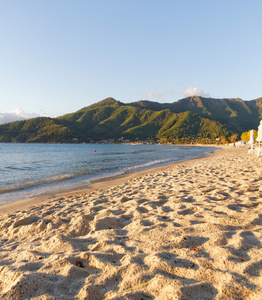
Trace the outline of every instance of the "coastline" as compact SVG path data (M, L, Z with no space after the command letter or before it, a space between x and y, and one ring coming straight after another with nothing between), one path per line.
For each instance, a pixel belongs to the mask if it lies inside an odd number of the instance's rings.
M158 166L151 167L142 169L138 169L126 172L122 174L98 179L93 181L88 185L76 188L67 189L63 192L55 192L45 193L38 196L15 201L8 203L0 205L0 217L5 214L12 213L16 211L27 209L28 207L37 205L58 199L62 197L69 197L85 193L89 193L96 190L101 189L105 189L122 184L126 181L142 176L159 171L163 171L168 168L183 162L202 158L203 157L210 156L214 155L215 152L224 150L221 147L217 147L218 148L213 150L211 154L203 155L196 158L192 158L187 160L179 161L174 163ZM215 148L217 146L211 146Z
M262 274L261 259L262 237L262 158L248 153L246 148L227 148L210 155L169 165L154 171L144 170L145 174L136 172L133 177L121 178L113 184L109 181L95 183L92 190L61 196L17 212L0 216L0 299L54 299L58 300L85 299L154 299L158 300L167 299L245 299L254 300L262 298Z
M173 146L147 145L83 145L81 144L61 145L28 145L21 144L17 145L12 145L6 144L1 152L2 158L0 167L2 175L0 191L0 205L11 203L26 199L41 197L46 194L57 194L69 191L77 190L89 186L95 181L108 177L114 177L132 171L137 171L153 167L166 165L201 155L211 153L214 147L193 147ZM17 160L24 153L23 159Z

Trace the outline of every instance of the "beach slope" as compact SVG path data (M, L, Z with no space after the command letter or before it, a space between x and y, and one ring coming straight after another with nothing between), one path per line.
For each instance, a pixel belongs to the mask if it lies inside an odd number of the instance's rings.
M160 299L262 299L262 258L261 254L262 230L262 158L247 153L247 149L224 149L210 156L183 162L134 178L127 179L119 185L66 196L19 211L0 215L0 299Z

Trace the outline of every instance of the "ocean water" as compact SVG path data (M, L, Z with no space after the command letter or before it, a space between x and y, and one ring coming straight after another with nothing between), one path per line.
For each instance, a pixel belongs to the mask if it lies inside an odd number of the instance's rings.
M190 146L154 145L132 145L104 144L3 144L0 144L0 205L7 203L32 197L51 192L60 192L76 188L88 186L92 181L107 177L111 177L135 170L168 164L201 156L210 154L216 148L210 147Z

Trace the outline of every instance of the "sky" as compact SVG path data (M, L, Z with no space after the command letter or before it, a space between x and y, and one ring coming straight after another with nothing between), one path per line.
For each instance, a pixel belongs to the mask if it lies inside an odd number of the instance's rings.
M262 80L262 24L261 20L262 0L115 0L46 0L42 1L28 0L0 0L0 123L21 118L39 116L59 116L76 111L111 96L124 103L138 101L143 99L161 102L173 102L188 96L195 95L217 98L240 98L244 100L251 100L262 96L261 86Z

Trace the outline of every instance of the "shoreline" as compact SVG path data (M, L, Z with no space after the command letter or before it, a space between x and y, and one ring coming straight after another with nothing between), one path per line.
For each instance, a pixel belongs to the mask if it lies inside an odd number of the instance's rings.
M92 191L75 193L54 198L22 210L0 216L0 299L48 299L56 300L87 299L108 300L151 299L159 300L172 298L180 300L189 299L241 299L254 300L262 298L262 270L261 259L262 237L262 157L250 154L246 148L227 148L208 156L179 162L154 171L146 171L118 181L106 181L97 183Z
M185 159L210 152L217 147L203 147L199 146L192 149L177 146L169 148L169 145L163 148L144 145L134 147L126 145L120 145L120 148L113 145L99 145L91 147L84 145L71 145L70 147L59 145L44 148L42 157L34 154L42 149L35 146L30 150L28 158L17 166L15 165L16 159L15 155L9 155L8 153L26 152L24 146L12 148L7 147L3 153L3 161L1 165L2 169L7 172L1 183L0 205L3 205L31 198L41 197L46 194L59 194L64 192L78 190L83 187L90 186L94 181L101 180L106 177L114 177L130 171L135 172L174 163L181 159ZM56 156L60 149L66 152L61 157L68 158L68 164ZM47 155L49 152L53 153L52 157L56 157L58 159L49 159ZM50 171L42 161L47 160L50 166ZM105 154L105 164L99 163ZM109 159L116 159L113 163ZM7 165L5 165L5 156ZM128 157L131 156L131 161Z
M204 157L210 156L214 155L217 151L223 151L223 147L217 147L217 149L214 149L211 154L202 155L198 157L180 161L164 165L129 171L122 174L103 178L98 179L93 181L89 184L85 186L81 186L77 188L66 189L64 192L57 192L53 191L49 193L47 192L43 194L37 196L19 200L11 202L4 204L0 204L0 216L6 214L11 213L28 208L28 207L38 205L52 201L62 197L69 197L73 195L81 194L86 193L90 193L93 191L100 189L106 189L123 183L126 181L142 176L159 171L162 171L168 168L183 162L188 161L200 159Z

